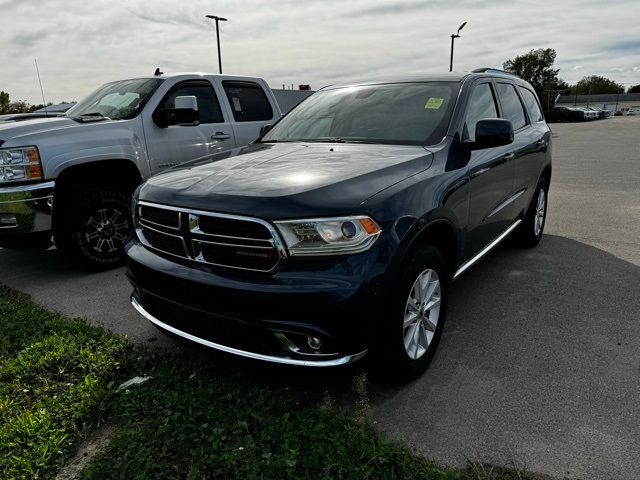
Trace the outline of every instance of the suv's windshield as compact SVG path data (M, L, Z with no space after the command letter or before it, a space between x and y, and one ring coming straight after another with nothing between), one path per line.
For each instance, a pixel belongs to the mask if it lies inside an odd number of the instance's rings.
M329 142L354 142L390 144L425 145L438 143L445 135L459 87L458 82L426 82L373 85L327 89L315 93L286 116L263 137L262 142L304 141Z
M68 117L79 117L88 116L107 117L113 120L120 120L133 118L139 113L149 98L163 80L159 79L134 79L114 82L103 85L90 95L66 112Z

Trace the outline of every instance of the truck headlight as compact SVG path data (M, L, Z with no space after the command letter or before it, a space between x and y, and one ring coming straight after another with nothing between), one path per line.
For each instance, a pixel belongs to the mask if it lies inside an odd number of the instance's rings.
M366 216L351 216L347 217L279 221L275 223L287 246L291 256L314 256L352 254L362 252L370 248L381 233L381 229L374 220Z
M39 154L36 146L27 146L29 147L7 148L0 148L0 182L21 181L39 180L43 178L41 164Z

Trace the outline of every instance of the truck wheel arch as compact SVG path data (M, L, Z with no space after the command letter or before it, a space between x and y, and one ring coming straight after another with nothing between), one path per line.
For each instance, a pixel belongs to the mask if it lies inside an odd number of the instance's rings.
M55 181L53 216L54 223L56 216L56 207L63 203L66 192L73 190L74 186L83 186L95 184L105 184L120 188L127 193L132 193L135 189L142 181L141 175L135 163L129 160L123 159L116 159L112 160L103 160L74 165L67 168L60 172Z

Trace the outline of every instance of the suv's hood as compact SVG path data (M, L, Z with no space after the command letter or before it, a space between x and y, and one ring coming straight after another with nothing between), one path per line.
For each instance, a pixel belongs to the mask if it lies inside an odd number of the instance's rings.
M284 143L280 144L254 144L243 150L240 155L201 165L173 170L152 178L140 189L140 200L197 209L258 216L267 219L354 212L363 201L382 190L428 168L433 154L421 147L354 144Z
M25 120L18 122L0 122L0 140L7 142L12 141L13 146L17 146L22 144L20 139L25 136L53 131L65 128L81 127L83 124L66 117L51 117L49 118L41 118L30 120Z

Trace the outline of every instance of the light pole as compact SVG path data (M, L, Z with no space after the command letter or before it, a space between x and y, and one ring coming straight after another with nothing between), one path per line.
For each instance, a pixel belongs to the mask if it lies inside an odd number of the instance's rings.
M225 18L214 15L206 15L206 18L214 19L215 21L216 30L217 44L218 57L219 69L219 73L222 74L221 50L220 47L219 24L220 21L227 21L227 19Z
M448 71L452 72L453 66L454 43L455 38L460 38L459 32L463 29L467 22L465 21L458 29L456 34L452 34L451 37L451 45L450 66L450 70Z

